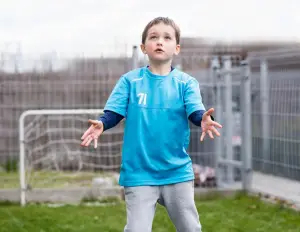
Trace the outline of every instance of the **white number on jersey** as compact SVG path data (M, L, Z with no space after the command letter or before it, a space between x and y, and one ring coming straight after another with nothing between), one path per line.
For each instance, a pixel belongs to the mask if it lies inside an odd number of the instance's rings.
M140 93L138 94L139 100L138 104L141 105L141 104L146 105L147 99L147 94L143 93Z

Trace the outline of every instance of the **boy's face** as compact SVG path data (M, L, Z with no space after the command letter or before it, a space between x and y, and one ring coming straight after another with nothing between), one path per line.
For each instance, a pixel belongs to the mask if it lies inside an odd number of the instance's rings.
M178 55L180 50L180 45L177 44L175 35L175 31L173 27L169 25L167 25L163 23L159 23L151 27L148 31L146 39L144 44L141 45L141 50L142 48L143 53L148 55L150 61L158 62L160 63L164 63L169 61L172 60L173 55Z

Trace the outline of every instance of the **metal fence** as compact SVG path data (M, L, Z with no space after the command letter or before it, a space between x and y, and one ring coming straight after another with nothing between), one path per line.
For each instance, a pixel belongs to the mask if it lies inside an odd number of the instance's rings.
M296 180L300 180L300 126L300 51L293 50L263 53L250 53L248 60L251 65L245 66L226 58L220 63L212 62L210 68L184 70L199 80L204 104L208 107L216 107L216 118L225 128L222 132L222 138L212 141L208 140L203 143L199 143L200 129L191 124L191 139L189 151L194 164L215 168L218 185L241 183L241 179L247 184L252 170L285 177ZM0 73L1 94L0 99L0 124L2 129L0 133L0 163L3 169L12 169L18 165L19 153L18 128L17 124L21 113L27 110L38 109L99 109L103 108L108 96L120 75L135 67L140 65L136 59L126 58L118 59L96 59L74 60L69 62L67 68L58 71L48 70L44 72L16 73ZM123 133L119 133L108 139L121 141ZM212 56L198 56L198 60L212 60ZM251 115L245 106L251 102ZM244 141L249 137L251 135L252 144ZM251 81L251 89L249 83L245 83L249 76ZM246 123L249 115L251 118L250 123ZM197 57L193 59L197 64ZM94 158L91 162L98 162ZM179 63L184 61L183 57Z
M252 141L253 153L253 168L258 171L300 181L300 49L283 50L255 53L250 54L252 70L251 76L252 82L252 117L253 125L252 129L253 133Z
M252 153L252 170L275 176L282 177L293 180L300 180L300 119L300 48L294 49L280 49L262 52L253 52L248 54L248 59L250 66L251 90L251 109ZM232 138L234 159L240 160L242 155L241 146L242 121L240 117L242 108L241 99L242 96L239 79L241 78L241 73L237 72L232 67L231 72L233 80L232 87L232 95L233 125ZM208 107L215 106L216 102L212 75L210 70L203 70L201 71L187 71L197 78L202 86L201 90L204 102ZM213 166L215 156L210 156L216 152L213 148L216 145L214 141L210 141L203 145L199 144L196 140L191 145L193 151L196 151L195 162L205 165ZM224 114L220 121L226 123L224 120L226 116L225 111L220 111ZM199 61L204 58L198 55L198 58L193 58ZM200 156L199 151L204 151ZM198 135L197 129L194 133Z

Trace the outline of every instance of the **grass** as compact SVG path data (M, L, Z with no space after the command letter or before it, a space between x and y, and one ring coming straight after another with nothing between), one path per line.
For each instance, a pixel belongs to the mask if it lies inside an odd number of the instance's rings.
M30 180L29 178L29 183L32 187L37 188L46 188L69 187L76 187L91 186L93 177L106 177L113 176L109 173L99 172L66 172L44 171L36 171L32 173ZM19 173L15 172L0 172L0 189L4 189L19 188L20 184Z
M111 232L119 232L123 230L126 220L126 214L124 202L113 205L100 206L84 206L86 205L74 206L51 207L44 205L29 205L24 208L22 208L17 205L6 203L0 204L0 232L56 232L87 231L92 232L96 231ZM249 197L244 195L240 195L233 198L220 198L196 200L197 207L200 214L200 218L203 228L203 232L210 232L214 231L223 232L300 232L300 213L274 205L268 204L261 201L255 197ZM175 230L164 208L158 205L153 224L153 232L167 232Z

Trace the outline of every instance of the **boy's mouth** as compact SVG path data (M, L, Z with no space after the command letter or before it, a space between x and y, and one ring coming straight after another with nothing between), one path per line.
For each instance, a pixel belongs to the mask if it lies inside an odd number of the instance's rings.
M160 48L159 48L154 51L159 53L161 52L164 52L164 50Z

